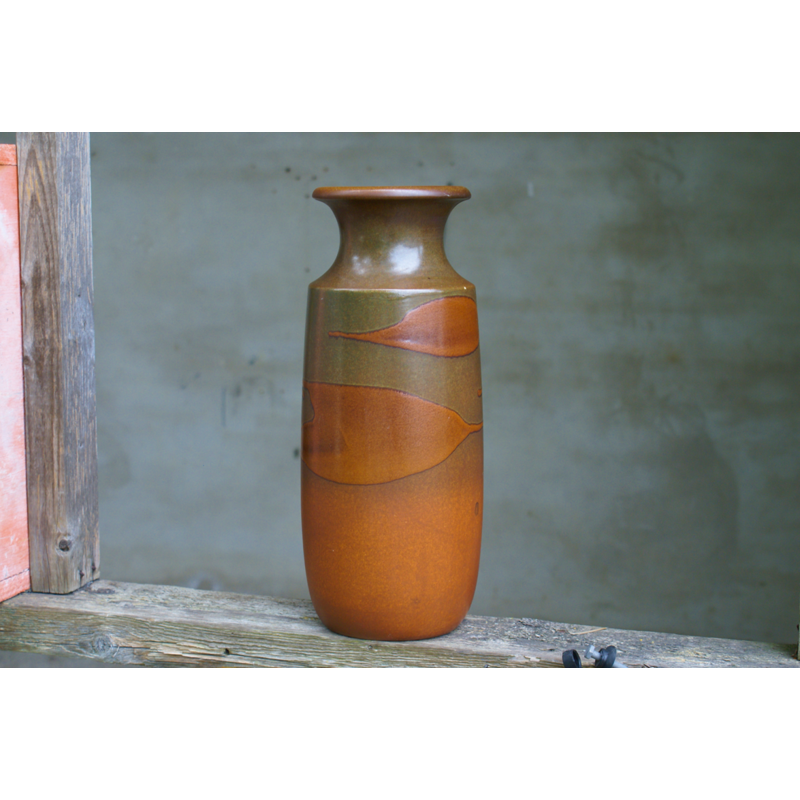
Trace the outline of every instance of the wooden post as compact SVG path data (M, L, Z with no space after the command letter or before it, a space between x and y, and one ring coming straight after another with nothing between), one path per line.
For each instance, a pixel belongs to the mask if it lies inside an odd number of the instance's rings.
M89 137L88 133L17 133L19 188L23 347L31 587L34 592L69 593L99 577L97 455L96 444L90 169Z
M26 486L22 360L20 290L19 219L16 149L15 145L0 145L0 602L30 588Z

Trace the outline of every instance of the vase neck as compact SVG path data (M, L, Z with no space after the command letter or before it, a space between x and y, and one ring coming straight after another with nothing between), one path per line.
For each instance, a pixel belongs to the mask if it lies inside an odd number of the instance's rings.
M346 288L423 288L427 285L435 286L464 283L446 259L443 242L444 229L450 211L466 197L327 197L317 197L331 207L340 228L340 247L336 260L324 277L326 285Z

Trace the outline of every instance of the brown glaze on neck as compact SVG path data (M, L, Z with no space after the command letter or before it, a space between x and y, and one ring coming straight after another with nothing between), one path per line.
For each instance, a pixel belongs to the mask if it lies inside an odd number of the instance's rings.
M465 187L435 186L431 187L321 187L314 190L313 197L330 206L340 227L340 248L333 265L321 278L310 285L316 288L365 289L444 289L473 288L471 284L460 276L447 261L443 246L443 232L448 217L454 206L471 196Z

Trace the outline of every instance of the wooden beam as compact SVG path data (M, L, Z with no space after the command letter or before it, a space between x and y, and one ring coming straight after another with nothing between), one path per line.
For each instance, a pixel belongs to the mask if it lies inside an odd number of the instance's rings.
M0 144L0 602L30 588L23 394L20 282L19 217L16 146Z
M97 455L96 442L90 174L89 136L85 133L17 133L19 182L24 382L31 578L31 586L34 592L69 593L99 576Z
M450 635L419 642L374 642L347 638L328 631L319 621L309 601L248 596L183 588L98 581L68 596L26 593L0 604L0 649L97 659L118 664L156 666L449 667L560 667L562 651L574 648L583 653L588 644L617 646L620 660L633 667L799 667L800 663L792 656L793 646L596 628L526 619L510 619L470 616Z

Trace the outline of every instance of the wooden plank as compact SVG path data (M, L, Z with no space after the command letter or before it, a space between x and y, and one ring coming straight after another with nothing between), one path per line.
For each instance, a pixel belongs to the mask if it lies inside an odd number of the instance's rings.
M30 588L27 509L22 362L18 188L15 145L0 145L0 602Z
M631 667L799 667L800 663L792 655L793 646L593 628L527 619L509 619L469 616L453 634L420 642L375 642L351 639L329 632L319 621L309 601L256 597L181 588L98 581L68 596L26 593L0 604L0 649L92 658L120 664L154 666L415 667L560 667L562 650L574 648L584 653L587 644L616 645L620 659Z
M32 591L61 593L73 591L99 576L97 455L96 444L90 176L89 136L84 133L17 133L23 322L23 349L31 582Z

